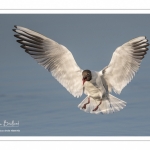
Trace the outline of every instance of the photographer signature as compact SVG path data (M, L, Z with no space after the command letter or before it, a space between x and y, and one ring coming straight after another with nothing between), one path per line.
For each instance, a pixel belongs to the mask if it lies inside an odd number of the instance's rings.
M3 123L0 123L0 127L19 127L19 122L20 121L16 122L13 120L9 122L9 121L4 120Z

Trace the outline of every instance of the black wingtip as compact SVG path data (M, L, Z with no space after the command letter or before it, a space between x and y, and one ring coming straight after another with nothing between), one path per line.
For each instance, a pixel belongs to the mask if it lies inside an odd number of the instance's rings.
M17 28L17 25L14 25L15 28Z
M15 34L14 36L18 38L19 38L19 35Z
M25 45L21 45L20 47L26 50L26 49Z
M23 40L17 40L18 43L23 44L22 41Z
M25 49L25 46L23 45L19 46L24 49Z
M11 29L15 32L16 32L16 29Z

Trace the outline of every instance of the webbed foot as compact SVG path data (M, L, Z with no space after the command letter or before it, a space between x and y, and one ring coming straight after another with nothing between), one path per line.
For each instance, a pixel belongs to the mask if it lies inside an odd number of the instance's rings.
M102 99L100 102L96 107L96 108L93 109L93 111L96 111L101 104L102 103Z
M88 102L83 105L82 109L86 109L86 105L90 103L90 98L88 98Z

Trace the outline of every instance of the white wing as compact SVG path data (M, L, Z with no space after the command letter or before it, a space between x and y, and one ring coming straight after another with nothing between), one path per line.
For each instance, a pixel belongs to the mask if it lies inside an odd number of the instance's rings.
M110 92L112 88L116 93L120 94L121 90L131 81L135 74L138 70L140 66L141 62L145 55L147 50L148 50L147 46L150 45L146 42L148 41L145 36L141 36L131 40L128 42L117 48L114 52L111 60L108 66L106 67L102 70L103 76L106 81Z
M74 96L77 97L81 96L83 92L82 77L82 71L76 63L72 54L65 46L61 45L54 41L38 33L23 27L18 26L14 26L18 29L14 29L12 30L18 33L18 34L14 36L18 38L21 40L17 40L18 42L22 44L21 48L24 48L26 52L32 56L36 61L46 69L51 72L54 77Z

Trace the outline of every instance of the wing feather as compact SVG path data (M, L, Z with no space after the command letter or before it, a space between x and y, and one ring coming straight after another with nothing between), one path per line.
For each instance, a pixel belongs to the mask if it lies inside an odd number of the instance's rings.
M123 88L131 81L135 74L138 70L140 66L141 62L145 55L148 48L147 48L149 44L148 41L145 36L141 36L131 40L128 42L117 48L114 52L111 60L108 66L103 69L102 72L103 72L103 76L107 83L110 91L113 89L116 93L120 94Z
M71 52L64 46L59 44L43 35L29 29L23 27L17 26L14 27L17 28L12 30L19 34L15 35L14 36L20 40L17 40L21 45L22 48L26 50L24 51L29 54L41 65L46 69L51 72L54 77L74 96L77 97L81 96L83 92L82 79L82 69L80 69L75 60Z

